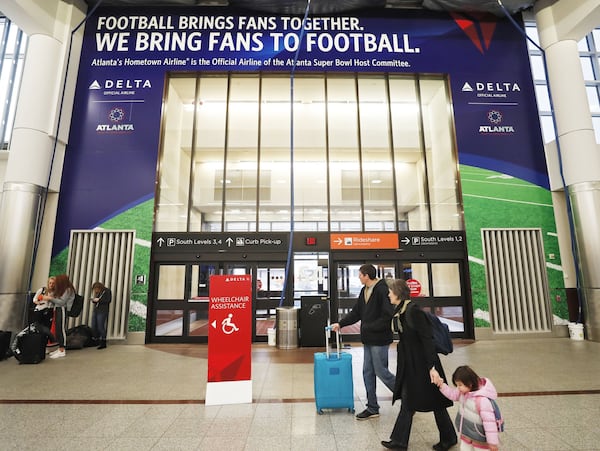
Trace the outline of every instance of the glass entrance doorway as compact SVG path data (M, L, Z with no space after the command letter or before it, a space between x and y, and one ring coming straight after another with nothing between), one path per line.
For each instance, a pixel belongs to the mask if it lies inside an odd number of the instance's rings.
M472 312L468 310L467 275L464 261L439 257L425 261L388 260L373 262L355 259L351 261L346 257L332 263L336 276L333 282L332 291L335 295L332 301L333 309L337 315L336 321L340 319L352 309L356 302L362 288L358 275L359 267L365 263L372 264L377 268L377 278L402 278L408 282L411 289L411 296L423 309L428 310L435 314L448 325L453 336L465 338L473 338L468 336L472 330ZM360 322L342 329L342 333L347 340L360 341ZM332 255L332 260L339 258Z
M146 342L191 342L206 343L208 339L208 320L210 285L210 277L214 275L250 275L252 279L252 342L267 342L270 328L276 328L277 307L294 307L300 309L299 316L302 322L303 307L311 308L317 299L325 318L319 317L319 324L324 321L336 322L350 311L356 302L362 288L358 275L359 267L366 263L375 265L378 279L402 278L409 282L412 297L421 307L434 313L446 323L456 338L474 338L473 312L471 308L467 261L460 252L444 251L435 253L380 251L373 260L373 253L338 251L328 252L294 252L289 278L286 285L286 262L282 256L274 254L264 261L243 261L249 255L203 255L203 261L183 261L155 261L151 275L151 301L149 305ZM345 340L360 341L360 324L354 324L342 330ZM300 335L309 330L311 325L304 321L299 328Z
M193 342L206 343L208 339L208 319L210 284L210 277L214 275L251 275L254 282L252 287L253 311L253 341L267 341L268 329L275 325L275 310L279 305L284 284L285 262L251 262L235 263L216 261L196 263L156 263L155 268L155 293L153 307L153 314L151 342Z
M214 275L250 275L252 279L252 305L253 313L252 332L253 342L267 342L270 328L276 328L276 311L278 307L295 307L301 309L302 298L315 297L329 299L329 254L325 252L298 252L293 255L290 277L286 285L286 262L283 256L275 254L263 255L265 261L256 261L258 256L247 262L247 254L203 255L202 261L198 263L196 255L189 256L182 254L180 258L187 261L154 261L150 279L151 293L148 312L147 333L146 342L191 342L206 343L208 339L208 319L210 295L210 278ZM192 257L195 261L189 261Z

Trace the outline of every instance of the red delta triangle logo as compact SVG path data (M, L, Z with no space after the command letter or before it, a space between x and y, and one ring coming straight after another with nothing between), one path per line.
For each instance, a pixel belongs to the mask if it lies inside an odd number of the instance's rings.
M474 12L469 14L470 15L452 12L451 15L456 23L463 31L482 54L483 54L489 49L494 32L496 28L496 22L495 17L488 14Z

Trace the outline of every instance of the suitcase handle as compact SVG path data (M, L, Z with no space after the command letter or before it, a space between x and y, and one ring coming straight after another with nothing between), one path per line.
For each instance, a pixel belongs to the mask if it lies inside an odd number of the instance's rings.
M331 326L326 326L325 329L325 334L326 354L326 358L329 359L330 357L329 340L331 336L331 332L332 328ZM336 331L336 342L337 358L340 359L341 340L340 335L340 330Z

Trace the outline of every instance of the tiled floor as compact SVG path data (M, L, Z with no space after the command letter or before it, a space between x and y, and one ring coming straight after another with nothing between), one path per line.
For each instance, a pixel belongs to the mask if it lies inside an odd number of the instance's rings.
M391 393L381 384L378 389L382 409L380 418L357 422L347 411L328 411L318 416L314 405L312 353L320 350L310 348L283 350L259 344L253 346L253 404L204 406L207 369L206 345L113 345L102 351L90 348L68 352L65 359L47 360L38 365L19 365L14 358L0 362L0 450L314 450L380 450L380 440L387 440L399 408L391 405ZM499 402L506 420L506 432L501 434L501 450L600 450L600 343L574 341L566 338L479 341L458 345L453 354L441 357L449 376L458 365L467 364L493 380L500 393ZM432 413L416 413L410 443L410 450L430 450L437 437ZM353 356L356 411L364 409L365 395L361 372L362 346L354 343L349 351ZM395 348L390 347L390 367L395 369Z

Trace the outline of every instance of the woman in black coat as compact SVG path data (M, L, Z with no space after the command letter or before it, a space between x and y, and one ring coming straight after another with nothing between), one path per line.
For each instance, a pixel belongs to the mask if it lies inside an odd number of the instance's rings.
M389 440L380 442L385 448L407 450L414 412L434 412L435 419L439 432L439 443L432 446L435 451L446 451L457 443L457 436L447 410L452 405L451 401L444 397L432 382L439 377L446 379L441 363L435 349L430 322L426 315L410 298L410 289L403 279L390 280L389 298L392 303L396 306L391 328L400 335L397 347L397 369L393 402L401 399L401 408Z

